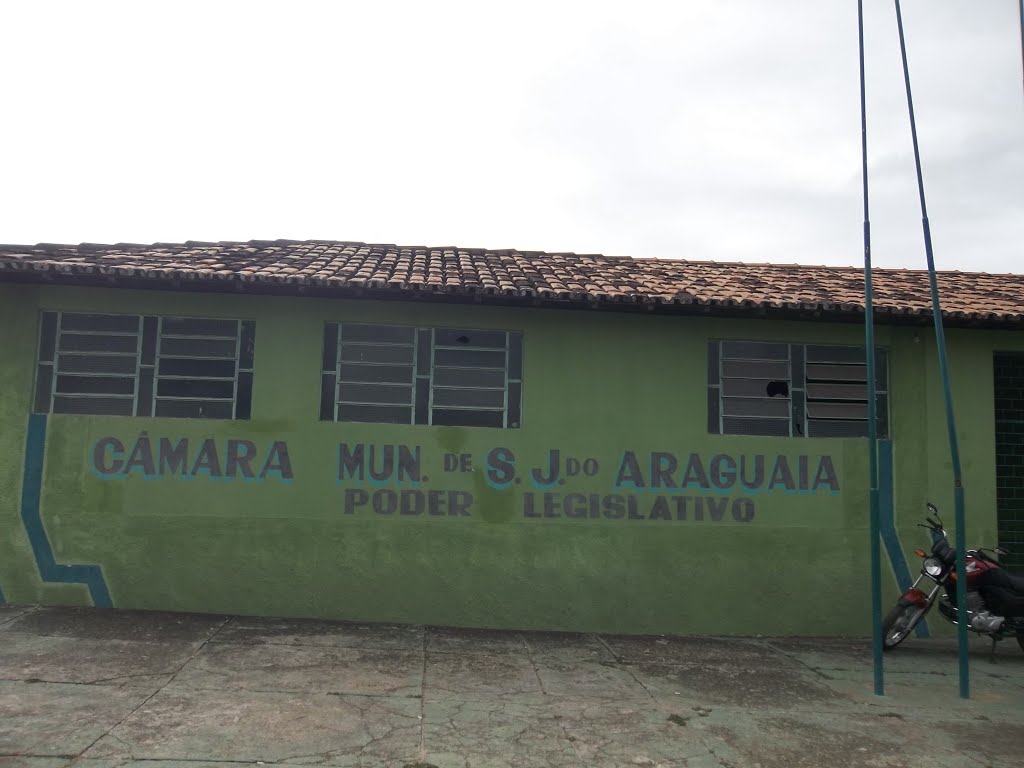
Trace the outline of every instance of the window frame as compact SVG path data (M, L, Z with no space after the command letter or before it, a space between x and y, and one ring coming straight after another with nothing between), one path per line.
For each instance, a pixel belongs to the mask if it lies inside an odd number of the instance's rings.
M152 418L183 418L228 421L250 421L255 351L255 321L250 319L68 310L41 310L37 330L36 369L33 381L32 413L86 416ZM234 371L233 377L214 377L219 381L231 382L232 398L178 397L158 394L161 380L204 381L210 377L159 373L162 361L175 359L184 360L206 359L231 361ZM192 340L207 338L202 334L183 334L163 331L165 322L174 320L198 323L232 323L234 327L234 357L195 356L188 350L172 354L162 353L161 346L165 336ZM119 378L132 381L132 394L111 394L82 392L60 393L58 389L58 376L104 379ZM85 351L61 348L64 335L124 336L135 335L135 348L133 352L104 350ZM83 356L82 365L88 365L85 356L100 358L122 357L133 361L132 372L73 371L61 370L62 359L74 355ZM130 411L124 413L59 410L55 407L60 396L80 400L111 398L131 402ZM215 402L229 403L230 415L217 415L157 413L158 402L188 399L196 403ZM135 320L136 331L65 329L64 319L68 316L89 316L95 318L130 318ZM217 336L221 340L228 340L229 336Z
M865 435L813 434L816 422L845 422L867 426L868 419L848 419L810 416L811 407L815 402L828 403L830 398L810 398L809 392L812 385L835 385L853 383L850 379L811 381L807 372L810 365L846 365L866 369L863 345L740 339L713 339L708 341L707 372L708 410L708 433L725 436L810 438L815 439L863 439ZM744 377L726 376L725 365L728 359L723 346L727 344L777 345L785 347L786 355L784 361L788 368L786 399L779 402L789 402L789 417L759 415L726 414L725 381ZM876 422L879 438L891 437L889 359L888 347L875 345L876 403ZM726 418L762 424L770 420L787 423L787 430L776 434L769 431L726 431ZM812 348L818 350L845 350L835 353L837 359L833 362L809 359ZM777 361L783 362L782 358L751 358L731 358L750 363ZM770 376L750 376L750 380L777 380ZM850 402L867 402L866 391L864 400L848 398ZM773 400L767 395L750 399ZM853 350L860 351L860 356L851 355Z
M324 327L321 381L320 421L340 423L390 424L412 426L457 426L502 429L519 429L522 425L523 341L520 330L447 326L427 326L357 321L325 321ZM342 371L346 365L408 367L410 375L410 401L398 403L344 401L340 395L344 383L354 383ZM390 362L344 360L343 348L345 343L344 329L347 325L370 329L401 329L410 332L412 351L411 362ZM437 382L438 369L460 371L491 371L502 374L502 388ZM485 405L443 404L435 402L439 391L502 392L501 406ZM439 352L460 351L502 353L502 367L461 364L438 364L437 356ZM340 410L346 405L367 408L409 409L408 420L392 421L344 418ZM438 422L435 411L500 414L500 424L448 424ZM472 334L501 335L503 346L471 344ZM439 343L443 334L461 334L471 337L466 344ZM381 348L410 346L406 343L354 341L347 343ZM368 386L408 386L403 382L363 382Z

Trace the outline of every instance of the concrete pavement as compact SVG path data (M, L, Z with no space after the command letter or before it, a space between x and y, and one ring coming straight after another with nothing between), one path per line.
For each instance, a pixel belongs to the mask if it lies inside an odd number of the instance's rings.
M1024 765L1024 654L1012 640L1001 645L992 664L985 642L972 645L973 700L958 699L956 643L912 640L887 658L887 697L873 695L869 644L863 641L771 638L672 638L506 632L72 608L0 607L0 767L9 768L223 767L231 763L414 768L573 766L685 766L699 768L989 766L996 768Z

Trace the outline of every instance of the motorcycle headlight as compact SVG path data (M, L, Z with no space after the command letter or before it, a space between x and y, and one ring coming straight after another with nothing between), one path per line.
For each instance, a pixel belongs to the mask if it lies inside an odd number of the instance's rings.
M935 558L927 558L923 564L923 571L929 576L934 578L940 576L943 571L943 567L940 561Z

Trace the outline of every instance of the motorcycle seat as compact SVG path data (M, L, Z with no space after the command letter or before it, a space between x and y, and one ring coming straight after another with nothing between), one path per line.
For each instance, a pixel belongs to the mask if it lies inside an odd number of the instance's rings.
M982 576L982 585L987 586L998 587L1012 593L1017 597L1024 598L1024 574L1018 574L1012 573L1004 568L990 569Z

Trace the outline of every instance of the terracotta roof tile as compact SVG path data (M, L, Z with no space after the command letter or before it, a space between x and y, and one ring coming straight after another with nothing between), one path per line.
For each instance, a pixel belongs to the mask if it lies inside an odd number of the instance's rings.
M188 280L188 289L245 290L285 293L297 292L406 298L436 296L445 301L479 300L575 307L736 314L851 317L864 313L863 276L861 268L644 259L583 254L370 244L351 242L281 240L213 243L190 241L185 243L0 246L0 279L152 287L182 287L177 284ZM945 316L958 325L1024 326L1024 275L948 272L939 274L940 293ZM932 311L927 273L915 270L875 270L875 304L881 318L925 321Z

